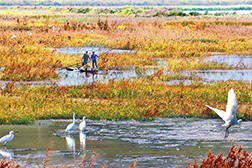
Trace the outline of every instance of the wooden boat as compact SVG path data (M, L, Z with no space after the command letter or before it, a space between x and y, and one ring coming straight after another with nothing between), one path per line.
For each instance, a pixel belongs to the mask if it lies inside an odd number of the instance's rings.
M94 69L93 70L83 69L79 69L80 72L93 73L98 73L98 70Z
M80 69L76 67L75 68L73 67L67 67L65 68L67 71L71 71L78 70L79 72L92 73L105 72L103 70L89 69L84 69L80 68Z

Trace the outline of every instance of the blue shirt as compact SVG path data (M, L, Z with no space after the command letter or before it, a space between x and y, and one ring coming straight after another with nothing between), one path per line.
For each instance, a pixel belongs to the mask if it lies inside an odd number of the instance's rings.
M97 55L96 54L92 54L91 57L93 61L97 61Z

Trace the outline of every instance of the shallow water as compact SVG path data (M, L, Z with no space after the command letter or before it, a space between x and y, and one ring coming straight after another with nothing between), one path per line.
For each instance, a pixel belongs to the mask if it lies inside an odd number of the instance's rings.
M155 70L153 69L149 69L129 70L117 70L101 71L97 74L87 73L82 73L78 70L72 71L68 71L64 69L61 69L56 72L59 74L59 80L49 81L33 81L29 82L27 81L19 82L15 82L16 87L17 86L28 86L32 87L49 86L73 86L92 83L95 82L101 82L106 83L110 81L108 80L116 80L116 81L120 80L129 79L129 78L134 79L140 78L147 75L153 75ZM11 83L11 81L0 81L0 88L5 89L8 83Z
M80 73L77 69L77 71L70 71L62 70L59 72L60 76L60 80L56 81L55 83L60 86L73 85L78 85L96 82L101 82L106 83L110 80L120 80L132 78L132 79L136 78L140 78L147 75L151 75L154 74L154 69L149 69L151 70L145 69L147 70L112 70L99 72L99 74L84 73Z
M229 137L224 140L224 128L220 127L222 123L221 119L202 119L192 118L188 119L180 118L166 118L154 120L150 122L126 121L99 121L87 120L87 127L83 134L80 134L76 124L76 129L71 135L65 134L64 129L71 120L62 120L40 121L33 125L28 125L0 126L1 131L0 136L7 134L11 130L17 130L20 132L15 134L15 139L8 143L5 150L1 144L0 154L2 158L6 156L8 160L14 159L20 163L24 163L29 156L29 164L34 165L37 163L41 164L46 155L46 150L49 146L50 141L54 139L52 158L49 162L56 165L63 163L69 164L73 162L77 165L81 158L86 154L87 162L89 161L92 153L95 149L98 158L95 167L100 167L103 162L112 167L127 167L137 160L138 162L138 167L185 167L187 163L197 158L199 162L205 157L210 149L215 154L222 152L226 154L229 150L232 143L242 145L248 152L252 151L251 145L252 139L251 130L252 132L252 122L243 122L242 126L231 127Z
M252 70L195 70L191 71L184 71L180 73L188 76L195 75L199 77L205 81L205 83L223 81L233 80L236 81L244 81L251 82L252 80Z
M204 60L204 61L209 62L214 62L223 64L224 63L230 66L239 67L248 68L252 68L252 56L246 56L230 55L222 55L218 56L212 56L205 59Z

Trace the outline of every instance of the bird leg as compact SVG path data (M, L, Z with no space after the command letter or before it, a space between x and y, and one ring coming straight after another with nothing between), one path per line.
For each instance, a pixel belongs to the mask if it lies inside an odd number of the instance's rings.
M226 126L225 133L224 139L225 137L226 139L229 135L229 129L231 126L230 124L227 128Z

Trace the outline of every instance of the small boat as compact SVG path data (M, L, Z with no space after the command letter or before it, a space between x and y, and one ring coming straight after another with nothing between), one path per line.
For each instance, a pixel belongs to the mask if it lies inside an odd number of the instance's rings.
M65 69L68 71L75 71L75 70L80 72L93 73L104 72L104 70L89 69L86 69L74 67L66 67Z
M98 73L98 70L94 69L79 69L80 72L93 73Z

